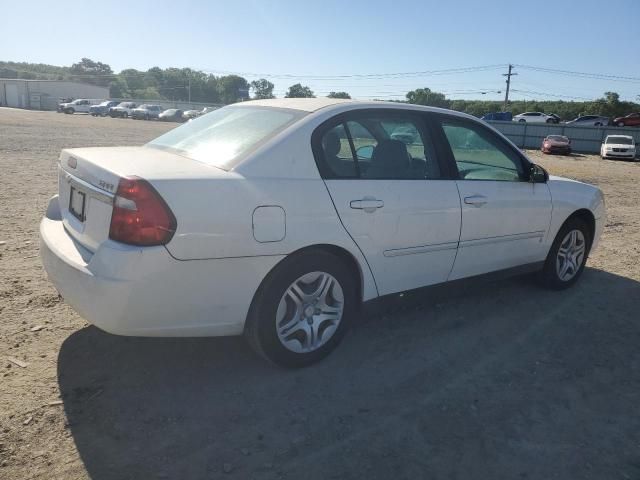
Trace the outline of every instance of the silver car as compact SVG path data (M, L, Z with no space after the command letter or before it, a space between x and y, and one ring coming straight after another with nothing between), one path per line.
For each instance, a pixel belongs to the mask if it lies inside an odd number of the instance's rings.
M593 115L583 115L585 116L580 116L573 120L566 122L567 125L582 126L604 126L608 125L610 121L608 117Z

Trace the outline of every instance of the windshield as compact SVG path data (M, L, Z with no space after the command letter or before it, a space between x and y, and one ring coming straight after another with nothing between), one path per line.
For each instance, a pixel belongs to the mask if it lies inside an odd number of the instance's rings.
M607 137L606 142L608 144L616 144L630 145L634 144L632 138L623 136L609 136L611 137Z
M170 131L147 144L150 147L174 150L183 155L198 161L221 168L228 169L236 165L242 156L269 139L305 115L305 112L264 107L248 107L228 106L197 118L186 124Z
M567 137L558 135L549 135L547 138L548 140L562 142L568 142L569 140Z
M107 101L105 102L100 103L99 107L100 106L107 106L112 102Z

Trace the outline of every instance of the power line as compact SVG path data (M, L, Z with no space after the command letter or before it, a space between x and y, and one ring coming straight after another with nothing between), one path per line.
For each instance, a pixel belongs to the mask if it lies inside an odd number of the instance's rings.
M537 95L541 95L550 97L565 98L577 100L582 100L589 101L593 100L592 98L576 96L567 95L544 92L525 90L512 89L512 91L524 94Z
M582 72L565 70L556 69L526 65L518 64L513 65L519 68L535 71L547 73L578 77L614 81L620 81L625 82L640 83L640 77L635 77L615 75L607 74Z

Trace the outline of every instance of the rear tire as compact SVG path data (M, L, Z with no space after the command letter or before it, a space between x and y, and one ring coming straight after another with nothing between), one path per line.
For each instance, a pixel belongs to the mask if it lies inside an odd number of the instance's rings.
M294 368L308 366L326 357L341 341L358 311L358 300L356 282L353 272L336 256L321 250L313 250L287 257L267 276L256 293L249 312L245 328L245 336L252 347L258 354L280 366Z
M544 287L554 290L562 290L568 288L577 282L583 271L590 251L592 240L589 229L585 222L578 218L570 218L562 227L558 233L551 247L539 278Z
M618 122L616 125L619 127L623 127L625 126L624 122Z

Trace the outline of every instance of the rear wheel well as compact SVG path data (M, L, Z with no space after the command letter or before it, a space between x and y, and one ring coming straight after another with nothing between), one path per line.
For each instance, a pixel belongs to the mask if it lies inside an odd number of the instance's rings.
M357 298L362 302L364 286L363 284L364 278L361 268L357 260L350 252L343 248L335 245L325 244L318 244L302 248L288 255L288 257L296 255L304 252L306 253L312 251L323 251L331 254L339 258L346 265L356 278L357 292Z
M570 220L576 218L580 219L587 225L589 229L590 243L589 248L593 242L594 237L595 233L595 218L593 214L590 210L586 209L581 209L572 213L567 219L564 223L566 223Z

